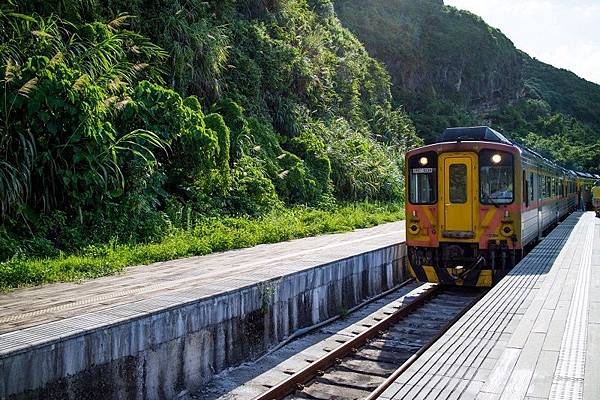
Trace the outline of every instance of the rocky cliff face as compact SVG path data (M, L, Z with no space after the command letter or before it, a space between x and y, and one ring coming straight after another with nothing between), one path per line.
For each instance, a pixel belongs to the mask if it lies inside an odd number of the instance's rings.
M371 54L382 61L388 68L394 84L394 94L410 110L418 110L424 99L445 99L473 110L487 110L507 101L514 101L524 97L523 72L523 61L512 42L498 30L490 27L476 15L445 6L441 0L337 0L336 10L341 21L361 39Z

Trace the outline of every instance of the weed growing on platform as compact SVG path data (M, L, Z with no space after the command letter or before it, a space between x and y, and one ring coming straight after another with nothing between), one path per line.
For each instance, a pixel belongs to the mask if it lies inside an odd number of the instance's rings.
M0 290L7 290L21 286L56 282L75 281L119 273L127 266L142 265L192 256L205 255L214 252L243 248L266 243L274 243L293 239L374 226L378 224L400 220L404 217L402 204L385 204L357 203L357 204L337 206L327 210L303 207L296 207L276 210L259 218L242 217L200 220L186 229L174 228L162 239L154 243L133 245L119 244L114 241L101 245L89 246L72 254L60 253L57 257L39 258L16 256L6 262L0 263Z

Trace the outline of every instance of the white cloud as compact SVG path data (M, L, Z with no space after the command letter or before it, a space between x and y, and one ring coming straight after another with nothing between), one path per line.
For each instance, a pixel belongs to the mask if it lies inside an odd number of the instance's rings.
M600 83L600 45L588 42L583 42L572 45L563 45L557 46L550 50L542 53L537 58L547 63L570 70L582 77L593 82Z
M462 9L466 9L480 16L491 25L500 29L521 49L540 60L562 68L568 69L586 79L600 83L600 2L596 0L446 0L445 3Z

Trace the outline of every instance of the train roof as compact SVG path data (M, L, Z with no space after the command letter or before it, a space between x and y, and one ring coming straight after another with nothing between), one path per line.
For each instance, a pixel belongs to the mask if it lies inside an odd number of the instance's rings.
M510 144L514 144L500 133L486 126L479 126L475 127L465 127L447 128L439 138L434 142L436 143L462 141L484 141Z
M580 177L590 179L594 179L598 177L598 175L596 175L584 172L576 171L575 173Z
M448 142L475 141L479 141L499 143L511 145L516 147L523 153L529 153L535 157L542 160L547 164L566 173L588 179L600 179L600 175L598 175L582 172L569 170L561 166L537 152L509 139L499 132L487 126L477 126L473 127L462 127L448 128L431 144L436 144Z

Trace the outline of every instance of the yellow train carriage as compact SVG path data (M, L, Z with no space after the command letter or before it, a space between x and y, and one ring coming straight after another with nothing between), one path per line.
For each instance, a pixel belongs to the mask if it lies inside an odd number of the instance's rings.
M576 189L574 176L535 153L512 143L499 133L487 127L448 128L436 143L410 151L406 154L407 176L407 243L409 271L417 280L455 285L490 287L520 260L527 245L538 239L543 231L576 207Z

